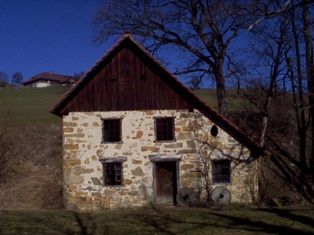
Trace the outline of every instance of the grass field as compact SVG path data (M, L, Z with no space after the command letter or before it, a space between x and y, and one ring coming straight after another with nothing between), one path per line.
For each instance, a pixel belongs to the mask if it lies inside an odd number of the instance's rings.
M65 92L70 87L58 86L52 86L54 87L38 88L23 87L17 88L12 88L0 89L0 122L3 123L13 124L26 123L50 123L61 122L61 118L57 117L48 112L50 109L56 102ZM214 93L204 89L205 90L197 90L195 91L200 97L208 102L215 104L215 98Z
M52 115L49 111L52 106L62 95L69 87L57 86L53 87L41 88L29 88L25 87L17 88L12 88L0 89L0 122L9 123L46 123L61 122L61 118Z
M78 213L67 211L0 211L0 234L91 234L95 235L100 234L207 234L217 234L221 235L230 234L234 235L263 234L292 234L305 235L314 234L314 207L301 207L273 209L258 209L232 205L221 209L195 208L159 208L153 207L107 211L96 213Z
M52 123L61 122L61 118L57 117L48 112L50 109L69 87L59 86L53 86L55 87L37 88L22 87L18 88L10 88L0 89L0 123L16 124L23 123ZM194 91L199 97L214 108L216 109L217 105L215 91L207 89L199 89ZM234 91L228 91L228 106L230 110L238 109L242 105L244 101L238 97Z

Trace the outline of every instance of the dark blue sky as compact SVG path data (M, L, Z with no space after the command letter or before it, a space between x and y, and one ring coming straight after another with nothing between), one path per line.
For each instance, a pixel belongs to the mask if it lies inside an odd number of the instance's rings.
M97 8L104 0L0 0L0 71L7 72L10 82L12 75L16 72L21 72L25 80L41 72L50 72L68 75L72 75L82 71L86 71L99 60L106 51L111 47L114 42L112 41L100 46L96 46L92 44L94 32L91 22Z
M114 38L99 46L94 45L92 42L95 32L92 23L92 19L95 14L97 9L101 4L105 4L107 0L0 0L0 70L8 74L10 82L14 72L22 72L24 82L33 76L43 72L50 72L67 75L73 75L82 71L86 72L102 57L118 38ZM184 64L172 50L167 49L157 54L162 57L162 62L171 71L175 71L174 66L180 66L180 64ZM243 42L240 38L237 42Z

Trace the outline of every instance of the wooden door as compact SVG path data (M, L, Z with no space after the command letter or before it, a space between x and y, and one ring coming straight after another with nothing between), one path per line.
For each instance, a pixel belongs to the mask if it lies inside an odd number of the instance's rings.
M155 188L156 202L159 203L175 203L175 200L177 192L177 162L173 161L169 162L156 162L155 165Z

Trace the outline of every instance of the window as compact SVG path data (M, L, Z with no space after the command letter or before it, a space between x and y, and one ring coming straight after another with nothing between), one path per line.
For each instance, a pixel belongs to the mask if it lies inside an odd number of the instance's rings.
M174 118L172 117L164 117L162 118L155 118L155 135L156 141L171 141L175 140L174 135Z
M121 137L121 119L103 119L103 142L120 142L122 138Z
M103 170L104 176L103 174L104 180L104 185L122 185L122 163L103 163Z
M215 183L228 183L232 182L230 180L230 160L213 160L212 163L212 182Z
M103 166L103 172L104 186L117 186L122 185L122 180L123 180L122 176L123 162L126 161L126 158L125 158L119 157L121 158L114 158L102 159L100 160Z

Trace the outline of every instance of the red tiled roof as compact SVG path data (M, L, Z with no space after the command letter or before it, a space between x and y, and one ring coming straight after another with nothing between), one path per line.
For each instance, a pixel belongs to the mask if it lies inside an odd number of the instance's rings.
M125 40L130 40L141 50L157 65L164 71L169 75L169 79L172 79L181 92L185 92L185 98L186 96L189 103L193 104L193 107L198 110L209 119L226 132L238 141L243 145L247 147L255 156L260 155L266 155L270 156L271 154L266 150L262 146L247 135L239 128L230 121L225 117L208 105L198 97L177 78L152 55L149 51L136 41L130 33L126 33L121 37L117 41L107 52L100 60L96 62L94 66L87 72L82 76L75 86L68 90L60 100L51 108L50 112L56 115L61 116L61 111L67 104L71 99L70 95L76 93L79 87L84 85L84 80L88 78L91 73L99 66L100 66L103 61L107 59L112 52Z

